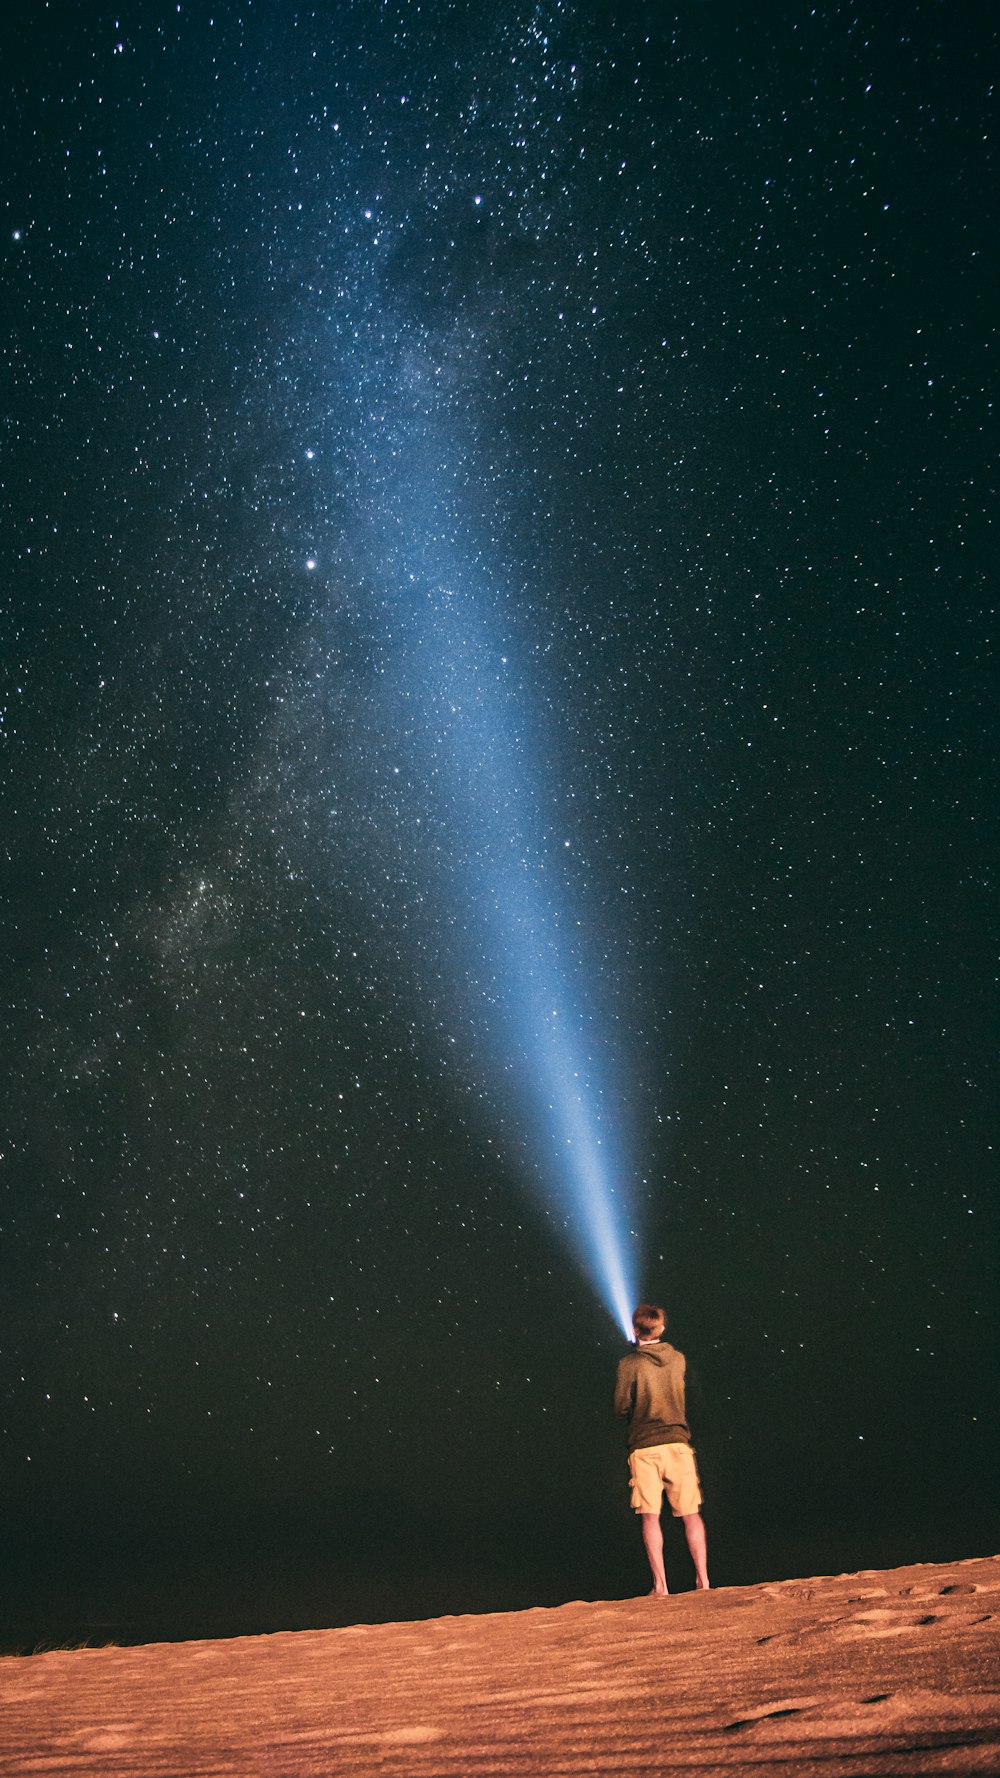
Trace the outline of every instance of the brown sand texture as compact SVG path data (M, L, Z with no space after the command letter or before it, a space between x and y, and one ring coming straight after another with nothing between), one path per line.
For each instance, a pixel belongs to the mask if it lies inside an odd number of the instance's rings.
M654 1773L824 1775L1000 1774L1000 1557L616 1602L212 1641L52 1652L0 1660L0 1769L4 1774L115 1778L304 1778L324 1774L418 1778Z

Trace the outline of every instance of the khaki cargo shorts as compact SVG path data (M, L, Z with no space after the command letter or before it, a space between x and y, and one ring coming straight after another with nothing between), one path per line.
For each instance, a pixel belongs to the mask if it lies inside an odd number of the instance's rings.
M660 1513L664 1490L674 1518L697 1513L703 1502L693 1448L687 1443L671 1443L639 1448L630 1452L631 1506L636 1513Z

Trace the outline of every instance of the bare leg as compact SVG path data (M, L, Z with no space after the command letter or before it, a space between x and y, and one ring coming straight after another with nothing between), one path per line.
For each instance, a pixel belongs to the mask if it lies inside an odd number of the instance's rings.
M707 1547L705 1527L699 1512L683 1516L682 1521L690 1554L696 1570L696 1587L700 1590L709 1589L710 1584L707 1569ZM662 1538L661 1540L661 1562L662 1560Z
M641 1513L643 1540L653 1580L652 1594L659 1596L666 1596L669 1590L666 1581L663 1554L663 1536L659 1513Z

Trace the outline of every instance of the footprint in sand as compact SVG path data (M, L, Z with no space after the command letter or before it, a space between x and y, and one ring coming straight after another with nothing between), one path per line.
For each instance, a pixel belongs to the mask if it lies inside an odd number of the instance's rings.
M928 1627L938 1623L953 1622L952 1618L940 1613L926 1613L913 1617L907 1610L890 1609L875 1609L856 1614L852 1619L843 1621L835 1627L834 1633L843 1638L852 1638L864 1635L875 1638L901 1635L916 1627Z
M790 1717L815 1708L821 1703L820 1699L813 1697L775 1701L752 1710L745 1715L723 1725L723 1732L729 1733L753 1729L777 1719Z

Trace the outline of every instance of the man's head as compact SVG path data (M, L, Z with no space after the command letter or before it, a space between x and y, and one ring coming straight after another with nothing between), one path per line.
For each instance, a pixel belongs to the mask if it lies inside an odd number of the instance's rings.
M641 1303L634 1310L632 1320L633 1328L637 1342L659 1339L665 1330L666 1318L664 1308L650 1303Z

